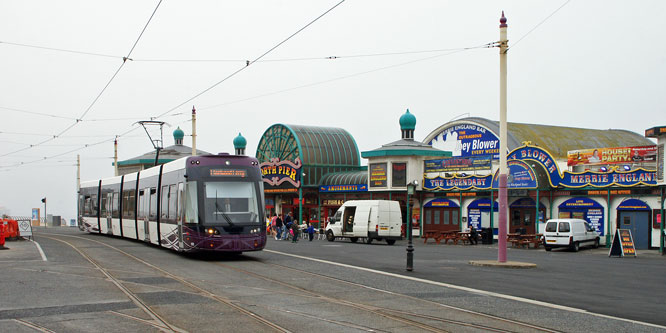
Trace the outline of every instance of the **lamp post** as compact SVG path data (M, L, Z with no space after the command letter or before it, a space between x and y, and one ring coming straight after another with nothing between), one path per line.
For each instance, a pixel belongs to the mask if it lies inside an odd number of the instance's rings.
M47 226L47 219L46 202L47 202L46 197L42 198L41 200L44 204L44 215L45 225L45 229Z
M407 218L408 227L407 225L408 242L407 249L406 248L407 254L407 260L406 271L413 271L413 252L414 250L412 242L412 231L411 214L410 199L410 195L414 195L415 187L418 186L418 182L419 181L415 180L407 184L407 200L406 202Z

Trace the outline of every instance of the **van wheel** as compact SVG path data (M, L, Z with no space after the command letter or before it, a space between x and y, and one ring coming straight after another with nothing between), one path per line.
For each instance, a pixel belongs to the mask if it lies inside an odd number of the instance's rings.
M367 238L366 239L366 244L371 244L373 240L373 239L369 237Z
M394 245L396 241L397 240L391 239L387 239L386 241L388 245Z
M574 242L571 249L575 252L578 252L580 247L579 242Z
M358 240L358 238L356 237L350 237L350 240L352 243L356 243Z
M596 238L594 242L594 247L595 249L599 247L599 238Z
M552 250L552 247L548 246L544 246L544 249L549 252Z
M332 231L329 230L326 234L326 238L329 242L333 242L335 239L335 237Z

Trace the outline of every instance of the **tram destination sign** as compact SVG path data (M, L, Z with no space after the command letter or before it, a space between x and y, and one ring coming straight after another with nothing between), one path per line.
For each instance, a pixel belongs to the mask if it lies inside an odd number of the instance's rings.
M240 169L210 169L210 176L213 177L239 177L244 178L248 175L247 174L246 170Z

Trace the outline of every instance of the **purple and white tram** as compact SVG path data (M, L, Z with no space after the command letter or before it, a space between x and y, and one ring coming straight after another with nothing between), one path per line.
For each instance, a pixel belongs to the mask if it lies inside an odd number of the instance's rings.
M261 171L255 158L222 153L218 155L208 155L187 157L131 174L81 183L78 201L79 209L79 228L87 232L105 234L140 240L178 251L198 251L202 250L232 252L256 251L264 249L266 242L266 231L264 219L264 195Z

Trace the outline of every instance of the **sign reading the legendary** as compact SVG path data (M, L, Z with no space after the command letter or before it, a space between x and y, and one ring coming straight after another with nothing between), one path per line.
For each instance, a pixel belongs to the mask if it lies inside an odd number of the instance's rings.
M481 170L490 170L492 166L492 158L491 154L486 156L477 156L462 158L450 158L430 160L424 161L424 173L447 172L472 171Z
M487 155L491 155L495 159L499 159L499 138L488 129L478 125L470 123L464 123L451 126L443 130L431 140L428 144L435 148L452 152L452 157L466 157Z
M319 189L320 192L360 192L369 190L366 184L354 184L350 185L330 185L320 186Z
M301 186L301 163L300 158L296 158L295 162L287 161L281 161L277 158L273 158L268 162L263 162L260 166L264 182L271 186L279 186L285 183L290 184L297 188Z
M621 147L607 148L585 149L568 151L567 156L567 162L568 166L581 165L617 164L627 163L656 162L657 150L656 146L639 146L637 147Z
M387 163L373 163L375 164L370 164L369 169L370 174L369 179L369 186L373 188L376 187L387 187Z
M426 178L424 179L423 188L424 190L433 191L461 190L478 189L488 189L491 187L492 179L492 175L485 176L470 176L459 178L450 178L444 177Z
M609 252L609 257L614 256L623 257L628 255L632 255L636 258L636 255L633 238L632 239L631 231L627 229L617 229L616 233L613 239L611 248Z

